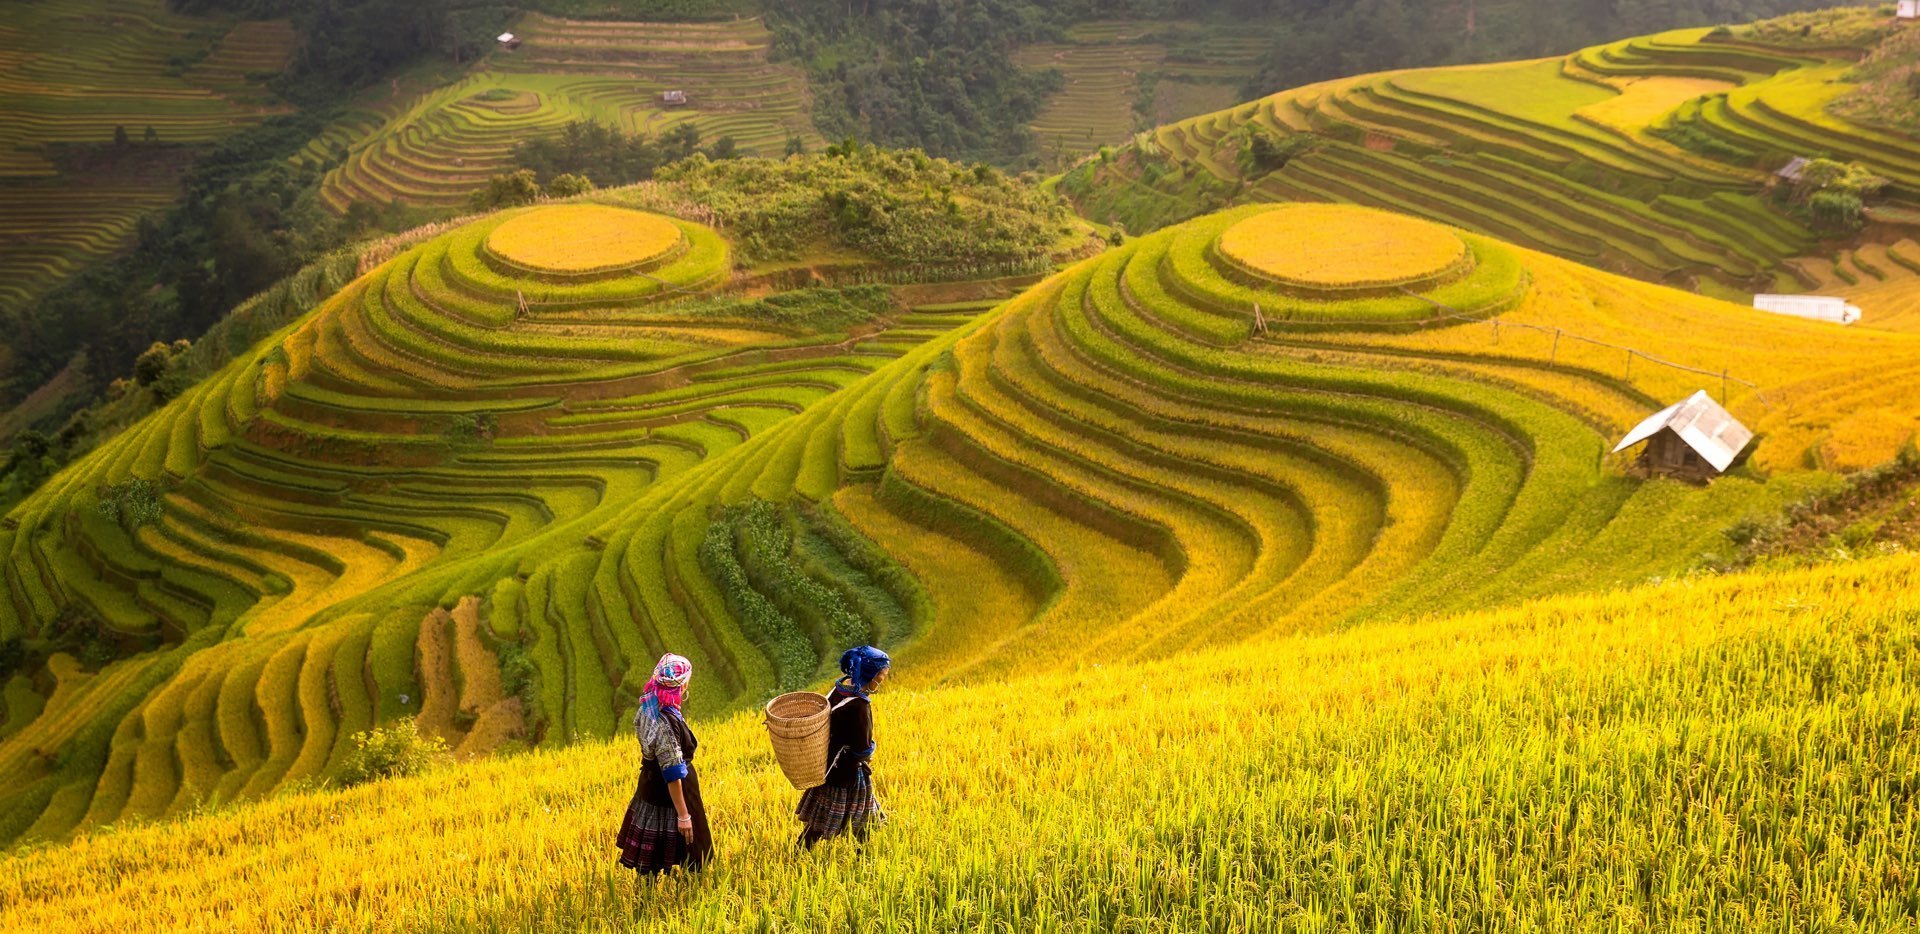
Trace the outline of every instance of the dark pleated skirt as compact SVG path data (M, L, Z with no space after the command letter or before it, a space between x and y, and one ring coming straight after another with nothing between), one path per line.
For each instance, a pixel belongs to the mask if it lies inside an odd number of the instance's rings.
M804 792L795 813L811 837L825 839L850 831L858 838L862 837L887 819L873 792L868 774L862 768L853 787L816 786Z
M638 786L623 818L617 840L621 865L644 874L663 873L677 866L698 869L711 858L712 846L708 822L699 788L697 772L690 764L682 789L693 824L693 840L690 845L679 833L676 813L671 805L659 805L649 802L645 786Z

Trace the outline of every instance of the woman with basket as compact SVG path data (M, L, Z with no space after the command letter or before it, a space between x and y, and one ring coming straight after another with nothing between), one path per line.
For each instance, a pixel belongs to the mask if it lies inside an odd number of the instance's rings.
M693 669L688 659L671 653L662 656L645 686L633 723L644 754L637 788L624 817L618 837L621 865L644 874L660 874L680 865L696 870L711 858L712 846L697 775L692 764L698 743L679 710Z
M831 706L826 783L805 790L796 812L804 827L798 843L805 848L850 830L857 842L886 819L872 790L870 760L875 748L869 694L885 680L890 666L890 656L875 647L863 645L844 652L839 663L844 676L827 696Z

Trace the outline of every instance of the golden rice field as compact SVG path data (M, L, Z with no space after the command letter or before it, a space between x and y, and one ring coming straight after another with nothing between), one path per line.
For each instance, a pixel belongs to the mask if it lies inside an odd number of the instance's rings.
M342 792L307 792L12 852L0 860L0 927L81 931L322 929L347 931L692 929L718 931L1335 931L1364 929L1513 931L1906 930L1920 910L1920 740L1920 561L1906 555L1796 571L1683 580L1450 617L1423 618L1118 665L1071 665L1035 652L1005 682L876 694L876 787L892 819L859 855L838 844L808 855L794 851L793 801L752 712L700 723L700 766L719 856L703 874L643 883L614 865L613 830L638 766L630 737L483 761Z
M529 269L565 274L586 273L630 268L661 257L681 242L681 229L663 217L600 205L577 204L557 206L517 217L493 229L486 241L488 253Z
M1256 214L1229 227L1220 236L1218 249L1225 257L1256 273L1293 285L1334 289L1398 284L1439 275L1467 259L1466 243L1443 228L1404 215L1338 206L1305 204Z
M1853 65L1888 34L1884 17L1858 30L1856 11L1765 24L1729 37L1704 27L1636 37L1540 60L1387 72L1308 85L1145 131L1109 159L1088 160L1064 174L1058 186L1086 216L1139 233L1227 206L1264 202L1344 203L1376 207L1453 226L1637 278L1727 293L1810 289L1813 283L1793 274L1794 261L1827 251L1816 232L1768 195L1769 173L1793 156L1825 156L1858 163L1893 182L1884 199L1897 207L1920 202L1920 140L1832 112L1859 87ZM1279 167L1255 168L1243 150L1247 131L1313 142Z
M512 210L420 236L308 315L68 471L0 522L0 632L41 632L71 606L148 651L102 669L12 682L0 763L11 776L0 811L10 838L55 839L125 821L174 817L338 775L355 730L406 716L472 754L515 736L550 747L617 736L652 659L671 645L708 673L693 712L714 716L819 678L843 643L875 640L900 648L904 687L998 684L1038 653L1066 670L1674 577L1730 546L1721 531L1837 482L1814 467L1827 449L1864 464L1893 456L1897 431L1856 414L1861 398L1911 417L1902 382L1920 361L1920 335L1786 319L1588 269L1481 236L1352 208L1242 207L1132 241L1044 280L1009 301L854 308L815 327L729 295L731 246L712 228L628 207L636 188L595 203ZM1464 244L1470 264L1387 291L1301 293L1237 274L1219 243L1274 216L1311 216L1362 254L1388 255L1407 237ZM1634 476L1605 452L1621 431L1666 402L1720 383L1711 366L1728 368L1731 407L1764 433L1750 465L1706 487ZM674 228L679 243L638 274L579 275L531 264L523 231L624 232ZM92 507L104 489L135 476L166 486L161 520L131 534ZM514 707L488 687L508 653L533 670ZM1660 357L1628 357L1620 347L1660 347Z

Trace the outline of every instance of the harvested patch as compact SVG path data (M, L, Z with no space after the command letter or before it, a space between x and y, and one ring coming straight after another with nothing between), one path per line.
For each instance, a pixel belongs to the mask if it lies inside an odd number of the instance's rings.
M574 275L633 268L663 256L681 242L681 230L660 215L599 205L583 204L548 207L522 214L500 225L487 237L486 248L491 254L519 266L540 271Z
M1228 228L1217 241L1220 252L1240 267L1286 284L1311 288L1344 289L1434 279L1467 260L1466 243L1447 229L1409 217L1342 205L1304 204L1257 214Z

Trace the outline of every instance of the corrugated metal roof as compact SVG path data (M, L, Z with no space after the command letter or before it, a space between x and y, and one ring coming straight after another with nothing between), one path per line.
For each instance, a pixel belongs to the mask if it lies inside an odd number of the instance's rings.
M1775 173L1780 177L1792 181L1799 181L1802 177L1805 169L1811 160L1806 157L1797 156L1792 158Z
M1691 396L1652 415L1630 431L1612 451L1617 453L1650 438L1663 429L1671 429L1691 448L1718 471L1724 472L1752 439L1753 433L1701 390Z

